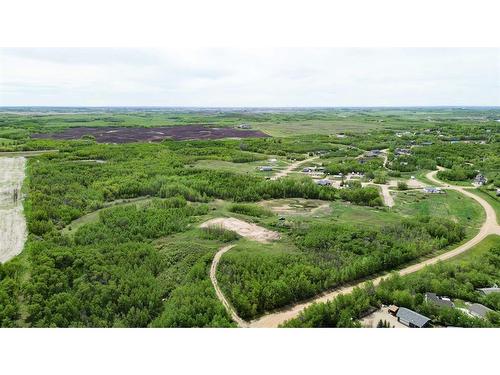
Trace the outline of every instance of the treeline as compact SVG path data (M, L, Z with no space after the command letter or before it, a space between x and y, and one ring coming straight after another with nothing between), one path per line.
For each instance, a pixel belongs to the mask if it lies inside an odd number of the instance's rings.
M0 263L0 327L15 327L20 316L20 296L22 289L22 277L24 270L21 262L18 257L4 264Z
M269 311L310 297L330 288L386 270L393 269L398 266L454 243L464 238L464 229L450 220L442 219L421 218L412 220L404 219L401 223L384 227L380 230L371 230L335 224L313 225L305 229L297 229L292 235L294 239L293 244L285 251L255 251L248 245L238 245L237 250L227 253L220 262L218 279L225 294L243 318L250 319Z

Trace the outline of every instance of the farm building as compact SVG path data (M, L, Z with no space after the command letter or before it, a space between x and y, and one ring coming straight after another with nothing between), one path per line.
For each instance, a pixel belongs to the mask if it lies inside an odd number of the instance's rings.
M430 320L429 318L411 310L403 307L400 307L397 312L396 316L399 322L411 328L421 328L425 327L429 324Z
M425 293L425 300L427 303L435 305L439 307L451 307L449 308L455 307L453 303L449 298L440 296L434 293Z
M443 190L441 188L435 187L427 187L423 188L424 193L437 194L443 193Z
M478 303L475 303L468 306L468 310L469 314L475 317L482 318L484 319L488 313L494 311L483 305Z
M484 295L487 295L493 293L500 293L500 288L498 287L492 287L488 288L478 288L477 291L478 291Z
M274 169L270 166L261 166L263 167L259 167L259 171L265 172L266 171L271 171Z

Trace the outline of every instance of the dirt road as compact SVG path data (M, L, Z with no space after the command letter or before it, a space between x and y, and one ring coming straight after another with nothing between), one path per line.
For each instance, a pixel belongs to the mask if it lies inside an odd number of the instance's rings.
M394 205L394 200L390 193L389 188L390 186L386 184L382 185L380 185L381 190L384 201L386 206L391 207L395 206Z
M276 240L280 238L279 233L271 231L257 225L233 218L217 218L205 222L199 226L201 227L220 226L226 229L236 232L242 236L262 243L267 243L272 240ZM226 299L218 284L216 276L217 267L222 256L225 253L235 246L234 244L222 247L215 255L212 262L210 270L210 278L218 298L224 306L234 321L237 323L239 327L248 327L248 323L239 317L234 309Z
M496 221L496 213L489 203L480 197L473 194L461 187L447 185L446 188L458 191L467 196L477 201L485 209L486 215L486 219L479 232L474 238L452 250L421 262L407 267L397 271L400 275L406 275L420 270L426 266L449 259L462 253L475 246L490 234L495 234L500 235L500 227ZM356 287L362 286L364 282L344 286L320 295L308 301L294 305L272 313L263 316L250 322L237 323L241 327L270 328L277 327L281 324L295 317L306 308L315 303L320 303L330 301L340 294L348 294ZM434 178L437 171L429 172L426 177L438 185L442 185L442 183ZM386 276L380 276L369 281L375 285L379 284Z
M20 253L22 251L26 237L26 224L23 212L21 189L25 174L25 169L26 159L23 157L0 157L0 263L4 263Z
M243 328L248 326L248 323L239 317L234 309L227 300L221 290L218 284L216 276L217 267L221 257L225 253L236 245L229 245L221 248L215 255L211 265L210 274L210 278L215 290L218 299L219 299L233 319L233 321L237 323L239 327Z
M281 178L286 176L292 172L300 166L306 163L314 160L319 158L319 156L314 156L304 160L298 161L295 162L287 166L284 170L280 171L273 176L272 178L273 180Z

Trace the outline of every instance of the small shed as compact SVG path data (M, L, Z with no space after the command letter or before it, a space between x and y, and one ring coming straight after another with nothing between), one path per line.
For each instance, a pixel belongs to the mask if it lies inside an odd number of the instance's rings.
M317 182L315 183L321 186L329 186L331 185L331 181L327 179L321 179L314 182Z
M271 171L274 169L270 166L263 166L259 168L259 171L265 172L266 171Z
M399 307L395 305L390 305L388 308L388 313L394 316L396 316L397 313L399 309Z
M422 328L427 326L431 320L429 318L409 309L402 307L397 310L396 316L399 322L411 328Z

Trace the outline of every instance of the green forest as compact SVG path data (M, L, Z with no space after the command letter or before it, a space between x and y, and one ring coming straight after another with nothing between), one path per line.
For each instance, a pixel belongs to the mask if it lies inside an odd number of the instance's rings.
M478 215L463 215L454 207L418 214L414 206L428 197L401 194L417 190L408 183L411 175L425 182L424 173L444 167L436 176L446 182L455 181L468 186L479 172L485 175L488 182L476 191L498 205L500 135L494 112L476 110L488 120L477 124L464 114L434 112L332 109L277 113L246 113L235 111L217 113L181 112L80 113L70 114L0 113L0 158L17 152L45 150L46 154L29 155L22 192L28 235L22 254L0 265L0 327L237 327L215 293L208 271L219 248L231 243L236 246L222 256L216 274L221 290L240 317L248 321L340 286L370 278L453 248L469 239L477 230ZM324 304L315 305L284 325L288 327L360 327L359 318L367 311L382 304L396 303L431 316L436 324L474 327L499 326L500 307L498 297L481 297L474 289L498 282L498 245L482 256L458 263L443 263L404 277L392 276L377 286L368 286ZM33 139L32 134L56 134L72 127L149 127L200 124L210 127L234 127L244 123L271 136L262 138L166 140L159 142L99 143L87 136L73 140ZM471 302L481 302L496 312L486 320L474 319L456 311L437 311L422 301L421 294L430 291ZM220 227L200 228L200 224L212 218L235 218L279 234L281 240L260 243ZM301 169L306 166L322 167L322 179L357 172L361 177L338 186L322 185ZM379 186L394 179L395 208L386 206ZM272 201L304 200L304 207L274 207ZM272 176L297 162L297 167L281 179ZM363 156L372 150L385 150L387 158ZM259 166L273 165L272 172L260 172ZM408 155L397 154L400 147L412 150ZM436 121L429 124L426 117L435 115ZM216 168L221 161L232 168ZM352 220L337 220L341 214ZM315 161L299 164L311 157ZM430 207L437 199L424 203Z

